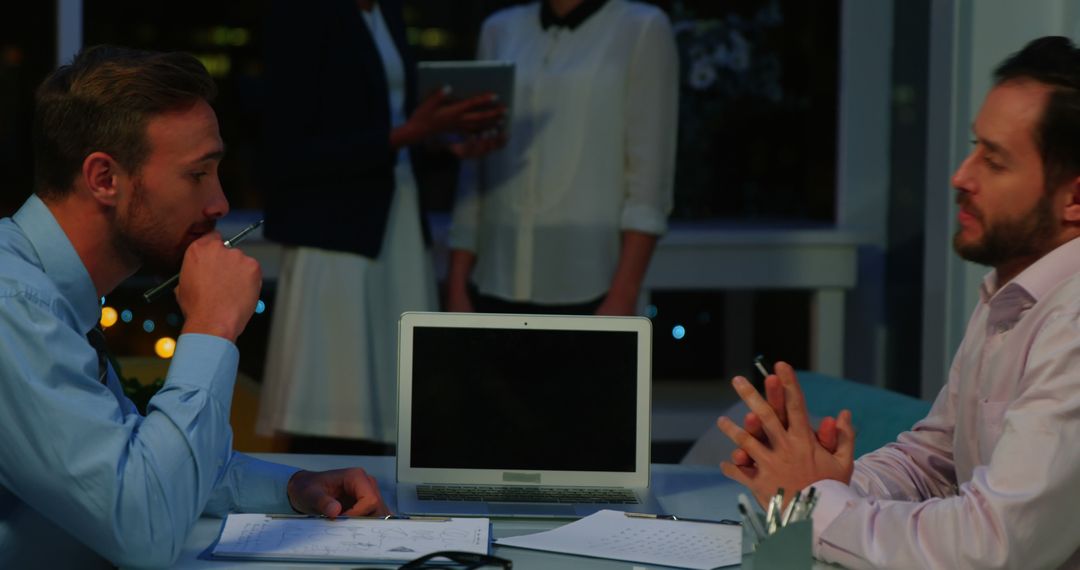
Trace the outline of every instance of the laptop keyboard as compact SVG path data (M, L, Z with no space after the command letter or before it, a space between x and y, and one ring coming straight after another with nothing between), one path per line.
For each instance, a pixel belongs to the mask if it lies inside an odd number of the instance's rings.
M513 486L477 486L417 485L417 496L418 500L443 501L472 501L518 503L536 503L639 504L636 494L628 489L612 488L568 488Z

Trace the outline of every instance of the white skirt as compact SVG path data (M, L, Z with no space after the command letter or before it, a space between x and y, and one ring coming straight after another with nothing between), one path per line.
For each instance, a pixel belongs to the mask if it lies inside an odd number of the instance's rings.
M437 294L431 254L424 246L419 218L419 197L407 153L402 152L395 171L396 182L380 257L374 260L354 254L303 247L285 248L277 287L256 431L263 436L279 431L301 435L375 440L392 443L396 441L397 351L398 320L402 312L437 310Z

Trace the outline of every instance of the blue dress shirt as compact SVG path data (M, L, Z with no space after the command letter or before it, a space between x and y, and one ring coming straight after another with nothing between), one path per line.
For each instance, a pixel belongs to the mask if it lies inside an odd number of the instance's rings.
M229 415L239 352L230 341L209 335L181 334L163 388L151 399L144 417L124 394L111 366L105 386L98 381L98 360L85 335L100 317L99 297L81 259L46 205L33 195L13 217L0 220L0 545L0 567L162 566L175 561L197 519L204 513L221 515L229 511L291 512L286 493L286 482L297 469L265 462L233 452Z

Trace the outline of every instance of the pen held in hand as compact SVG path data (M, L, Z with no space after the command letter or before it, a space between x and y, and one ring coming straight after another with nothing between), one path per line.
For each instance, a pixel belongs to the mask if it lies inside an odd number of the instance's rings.
M147 303L153 302L165 291L175 288L179 280L180 274L178 273L166 281L144 292L143 296ZM246 227L234 236L223 242L226 248L230 248L234 247L249 235L253 231L262 225L264 220L260 220Z

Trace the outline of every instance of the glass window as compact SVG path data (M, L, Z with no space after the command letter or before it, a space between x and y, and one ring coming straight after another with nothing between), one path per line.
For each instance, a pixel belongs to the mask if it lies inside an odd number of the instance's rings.
M5 173L4 188L0 192L0 217L12 214L31 193L33 185L32 155L30 142L34 92L37 86L55 65L56 10L54 2L28 2L20 6L19 17L0 17L0 172Z
M84 0L84 44L91 45L105 43L152 50L180 50L189 52L200 59L217 81L219 93L215 102L223 138L228 146L228 155L221 165L221 179L226 195L234 209L257 209L262 207L257 178L259 171L257 151L261 133L262 48L260 35L263 10L261 2L253 0L219 1L191 0L168 10L156 3L131 0Z

